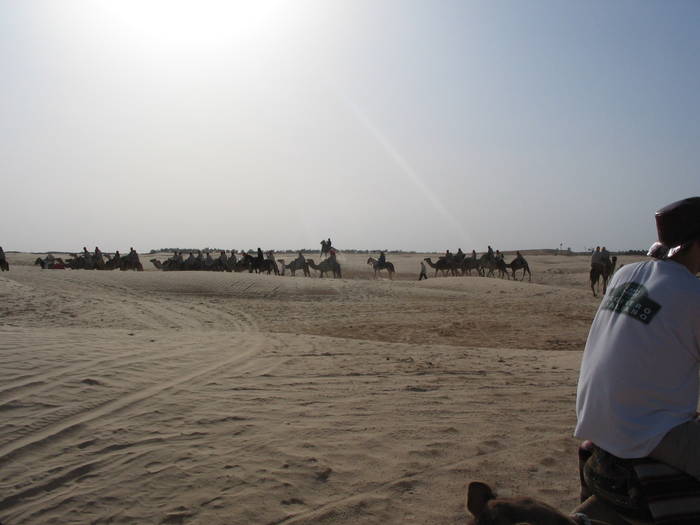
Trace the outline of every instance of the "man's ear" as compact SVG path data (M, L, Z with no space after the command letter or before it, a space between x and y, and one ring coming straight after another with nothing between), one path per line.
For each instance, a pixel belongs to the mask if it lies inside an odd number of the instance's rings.
M495 494L489 486L482 482L471 482L468 487L467 496L467 508L477 520L483 512L488 501L495 498Z

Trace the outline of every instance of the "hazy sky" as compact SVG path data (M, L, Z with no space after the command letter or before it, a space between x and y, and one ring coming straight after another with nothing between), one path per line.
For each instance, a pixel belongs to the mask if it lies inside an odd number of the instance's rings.
M613 249L646 248L655 238L653 211L674 200L700 193L700 1L408 1L359 0L275 1L0 1L0 245L7 250L77 249L99 245L103 250L169 247L283 248L316 247L329 235L339 248L465 249L571 247L577 250L601 243Z

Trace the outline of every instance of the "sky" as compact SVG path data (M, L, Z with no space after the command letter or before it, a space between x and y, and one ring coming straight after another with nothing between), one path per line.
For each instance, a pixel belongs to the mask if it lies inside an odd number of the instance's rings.
M273 0L231 1L129 0L55 1L19 0L0 2L0 247L16 251L73 250L99 245L103 251L168 247L315 248L328 236L339 249L485 250L487 245L504 250L569 247L577 251L603 244L612 250L646 249L655 239L654 211L673 201L700 193L700 31L700 1L553 1Z

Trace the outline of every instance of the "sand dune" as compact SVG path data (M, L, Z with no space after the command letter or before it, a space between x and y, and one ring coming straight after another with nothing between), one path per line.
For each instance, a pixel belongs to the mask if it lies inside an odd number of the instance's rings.
M399 273L396 281L373 280L364 256L343 255L346 280L203 272L146 272L44 271L31 265L36 255L10 254L11 273L0 274L0 520L5 525L24 523L200 523L205 524L464 523L463 496L465 483L476 478L489 480L509 493L527 493L564 508L574 507L577 490L575 443L573 439L575 385L580 355L597 302L586 287L587 257L532 256L533 283L473 277L432 278L418 283L418 254L393 258Z

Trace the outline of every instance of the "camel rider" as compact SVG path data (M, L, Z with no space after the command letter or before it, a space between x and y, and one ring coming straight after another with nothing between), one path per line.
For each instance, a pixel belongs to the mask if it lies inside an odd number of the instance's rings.
M267 260L272 260L270 261L276 262L276 261L273 250L269 250L267 253Z
M477 258L477 254L475 250L472 250L472 259L476 260Z
M258 247L257 250L257 258L260 264L261 263L264 261L264 256L262 251L260 247Z
M6 259L5 253L2 248L1 246L0 249L0 261L5 261Z
M118 263L120 261L121 257L120 252L117 250L114 255L112 259L112 260L114 263Z
M196 260L193 254L193 252L189 252L188 258L186 259L185 263L188 267L192 267L195 264Z
M597 246L591 257L591 269L600 269L602 266L603 261L600 249L600 246Z
M504 259L504 255L498 250L496 250L495 259L495 260L500 261L498 260L502 261Z
M516 260L522 262L524 262L524 259L519 251L516 251Z
M329 259L333 262L337 261L336 260L336 251L334 248L330 248L329 253Z
M210 252L208 251L207 250L205 262L206 267L210 268L213 266L214 262Z
M131 248L130 246L130 252L128 256L128 260L134 265L137 265L139 262L139 258L137 253L132 246Z
M493 260L494 258L494 253L492 248L489 244L488 249L488 259Z
M381 251L377 262L379 267L382 267L386 265L386 259L385 252L383 251Z
M601 262L608 264L610 263L610 254L607 250L605 246L603 246L600 251Z
M219 262L226 267L228 260L225 250L222 250L220 251Z
M98 266L102 266L104 265L104 261L102 253L98 247L96 245L95 249L93 259L95 265Z
M697 413L699 388L700 353L700 280L695 277L700 270L700 197L691 197L665 206L655 213L658 240L647 253L653 259L625 265L613 275L591 326L581 364L576 405L578 422L574 434L577 438L593 441L598 449L608 454L614 466L618 458L653 458L700 479L700 420Z
M305 263L305 259L303 254L302 251L299 251L298 254L298 256L296 260L297 261L302 264Z

